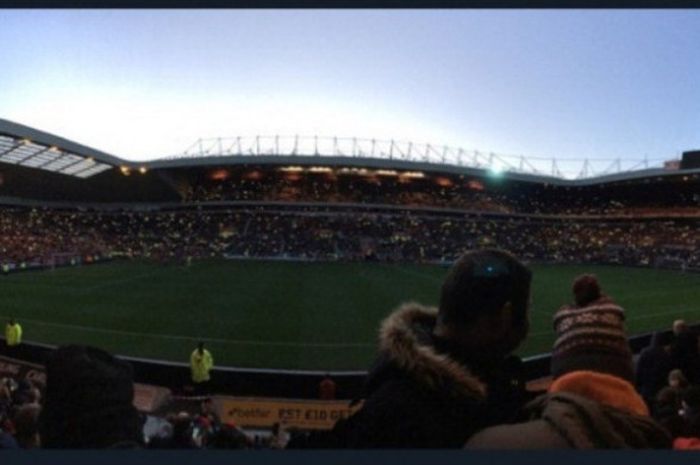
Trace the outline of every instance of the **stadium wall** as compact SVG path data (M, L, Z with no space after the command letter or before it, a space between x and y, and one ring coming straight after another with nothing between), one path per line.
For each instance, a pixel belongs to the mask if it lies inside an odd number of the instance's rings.
M321 371L250 369L230 367L220 367L212 370L210 388L210 392L227 395L281 398L310 399L318 398L318 385L325 375L329 374L336 383L336 398L341 399L362 399L365 379L367 371ZM154 385L171 389L175 393L183 393L183 386L190 384L190 370L188 364L157 360L120 356L120 358L131 363L134 369L134 380L138 383ZM44 365L50 353L56 347L51 345L29 342L16 347L7 347L5 343L0 344L0 354L30 363ZM550 376L550 368L551 354L548 353L523 359L523 374L526 381L534 381ZM632 351L636 354L651 343L652 332L633 336L629 340ZM700 330L700 324L691 326L695 331Z

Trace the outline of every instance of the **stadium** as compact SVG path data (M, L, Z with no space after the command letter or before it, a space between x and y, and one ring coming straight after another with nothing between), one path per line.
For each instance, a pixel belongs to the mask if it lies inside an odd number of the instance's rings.
M393 141L307 137L265 137L200 140L182 156L136 163L21 124L0 119L0 200L2 204L2 232L0 246L2 302L1 317L22 322L25 342L7 355L37 368L48 350L67 343L98 346L133 362L136 382L143 383L144 409L157 410L171 393L187 395L189 353L201 341L216 357L211 389L219 395L312 400L322 377L333 377L340 400L359 397L366 372L376 354L379 325L397 306L409 300L435 306L446 271L461 254L473 249L496 248L509 251L534 270L530 336L520 348L529 382L549 377L549 353L555 338L551 316L569 299L570 282L580 274L593 272L626 311L627 330L634 350L647 345L652 331L669 330L674 320L697 321L700 314L700 234L700 169L695 152L665 166L624 168L618 160L596 175L589 161L582 163L574 178L565 176L556 160L537 166L531 161ZM241 421L243 425L262 429L272 426L272 420ZM297 427L329 428L328 420L309 426L308 420Z

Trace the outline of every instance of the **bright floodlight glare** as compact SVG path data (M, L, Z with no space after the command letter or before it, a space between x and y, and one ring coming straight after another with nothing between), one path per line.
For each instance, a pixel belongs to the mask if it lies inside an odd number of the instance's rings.
M494 176L501 176L504 170L502 166L494 165L489 168L490 173Z

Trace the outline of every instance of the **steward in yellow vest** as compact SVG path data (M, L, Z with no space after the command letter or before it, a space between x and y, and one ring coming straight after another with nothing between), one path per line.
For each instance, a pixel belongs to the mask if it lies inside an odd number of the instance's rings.
M7 322L5 329L5 334L6 344L9 346L16 346L20 344L22 335L22 329L20 325L12 318Z
M209 373L213 366L213 359L211 354L208 350L204 349L204 343L200 342L197 347L192 353L190 359L191 373L192 381L195 385L204 383L210 380L210 373Z

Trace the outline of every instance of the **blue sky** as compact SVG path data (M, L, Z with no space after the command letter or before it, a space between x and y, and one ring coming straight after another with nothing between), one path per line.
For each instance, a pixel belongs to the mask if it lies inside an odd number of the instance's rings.
M58 134L118 156L135 159L149 159L182 152L199 137L269 134L310 134L404 139L529 157L655 159L677 157L682 150L700 147L700 11L578 10L537 11L403 10L265 10L168 11L164 10L0 10L0 117Z

